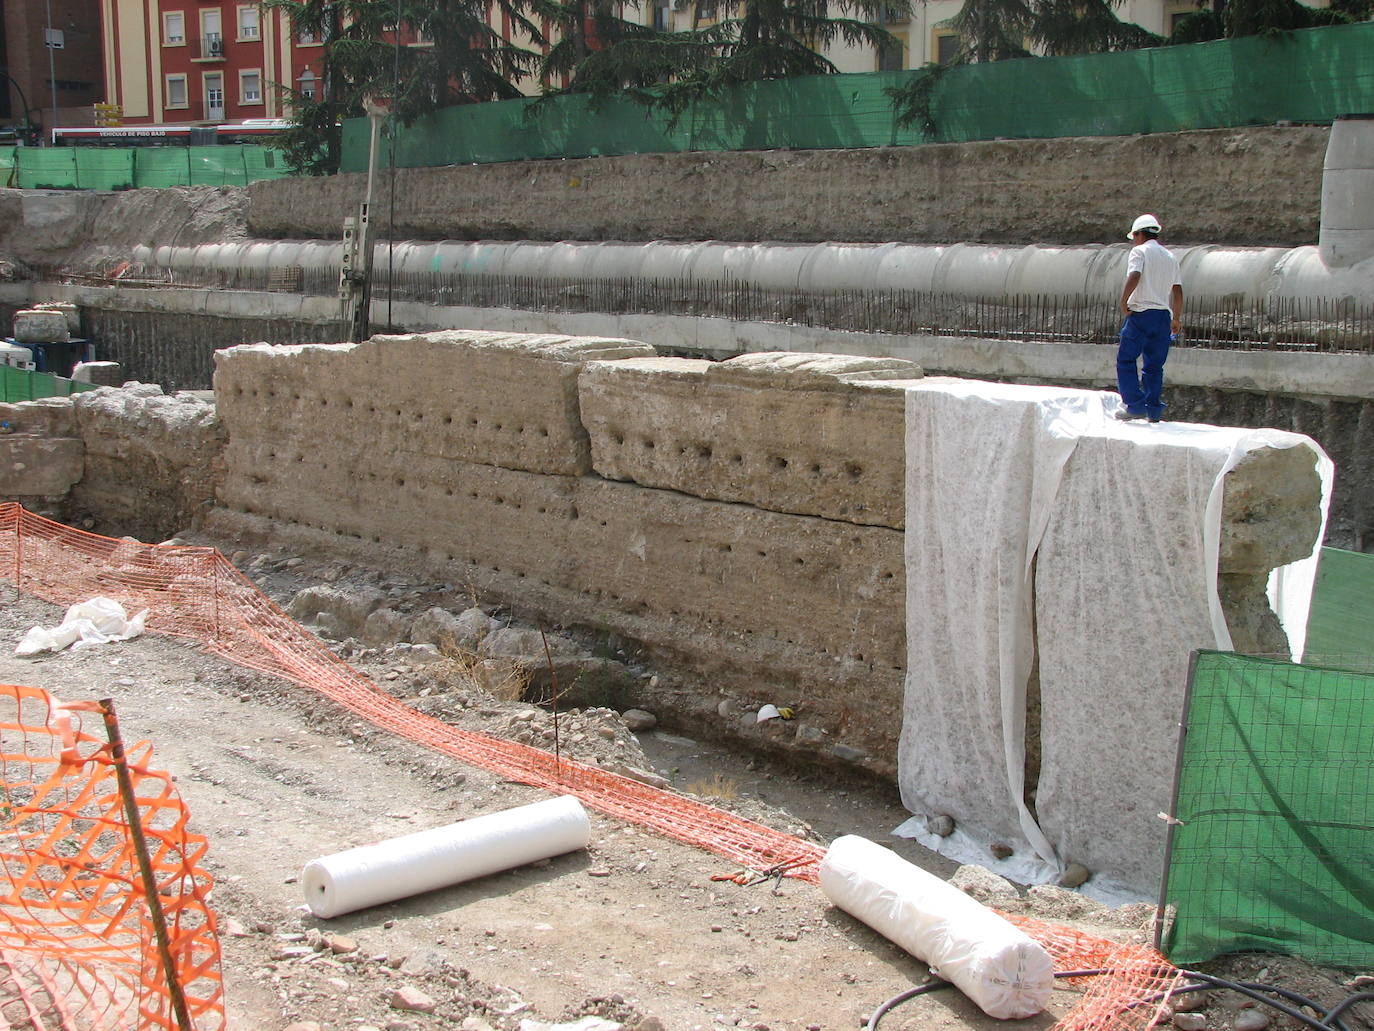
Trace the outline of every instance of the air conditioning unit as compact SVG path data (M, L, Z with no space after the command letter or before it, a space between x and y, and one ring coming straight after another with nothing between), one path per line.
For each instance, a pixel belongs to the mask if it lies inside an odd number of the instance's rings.
M223 42L221 37L212 37L207 40L206 52L208 56L215 57L223 56Z

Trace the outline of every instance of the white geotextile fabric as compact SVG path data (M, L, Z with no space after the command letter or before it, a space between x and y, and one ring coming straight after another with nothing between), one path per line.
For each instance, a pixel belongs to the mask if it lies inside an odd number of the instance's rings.
M1156 814L1166 808L1190 650L1231 647L1216 589L1222 476L1253 447L1309 446L1328 485L1330 464L1309 439L1296 434L1173 424L1120 423L1110 416L1121 405L1115 394L932 378L912 386L907 393L907 593L908 664L898 771L904 804L918 817L949 813L960 828L951 839L921 839L960 861L981 863L1023 880L1047 879L1067 861L1080 861L1104 877L1146 891L1157 880L1163 825ZM1038 824L1024 805L1026 688L1037 651L1041 697L1042 758L1036 796ZM1291 641L1299 651L1320 537L1308 560L1275 572ZM996 841L1013 847L1019 863L993 863L985 847Z
M1004 1019L1026 1018L1043 1011L1054 988L1053 962L1044 948L1019 929L960 890L865 838L850 835L838 838L830 846L820 868L820 884L828 899L929 965L933 974L954 984L989 1016Z
M586 847L590 838L590 821L579 800L572 796L559 797L364 846L316 859L305 865L301 878L307 904L315 916L326 919L476 878Z
M123 606L116 601L101 596L68 607L61 625L52 628L32 627L16 647L15 655L26 656L46 651L60 651L70 646L75 650L88 646L128 640L138 636L143 632L148 610L143 610L130 619Z

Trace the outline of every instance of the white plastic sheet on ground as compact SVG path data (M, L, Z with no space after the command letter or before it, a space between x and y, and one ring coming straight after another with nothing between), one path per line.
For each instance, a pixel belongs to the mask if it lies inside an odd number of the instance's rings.
M1143 891L1157 882L1170 782L1190 650L1231 647L1216 588L1222 476L1253 447L1308 446L1327 480L1331 465L1309 439L1297 434L1170 424L1119 423L1110 416L1121 404L1114 394L932 378L912 386L907 395L907 494L906 543L908 664L898 772L903 801L916 816L953 815L960 831L949 839L921 838L956 860L981 863L1022 880L1045 880L1070 860ZM1291 643L1299 650L1319 538L1306 561L1275 573ZM1041 764L1036 789L1037 822L1025 805L1027 685L1037 659L1041 702ZM997 841L1015 849L1012 863L994 863L986 847Z
M931 966L931 973L954 984L989 1016L1004 1019L1028 1018L1042 1011L1050 999L1054 984L1052 960L1043 946L968 895L873 842L857 836L843 836L833 841L820 867L820 885L829 900Z
M16 647L15 654L26 656L48 651L60 651L70 646L75 650L89 646L129 640L142 634L148 610L143 610L130 619L121 603L105 597L96 597L87 601L74 604L68 608L61 624L53 628L32 627Z

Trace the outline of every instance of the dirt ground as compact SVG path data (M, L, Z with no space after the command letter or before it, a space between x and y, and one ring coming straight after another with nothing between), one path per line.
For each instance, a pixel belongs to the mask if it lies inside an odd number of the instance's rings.
M228 1027L237 1031L412 1031L448 1027L531 1031L595 1016L577 1028L841 1030L862 1027L877 1004L927 978L925 966L829 903L817 887L793 881L744 887L710 878L736 871L726 860L593 813L590 849L325 922L304 908L299 873L306 861L347 848L539 800L544 793L464 766L375 729L301 688L207 657L190 644L152 635L121 644L18 659L12 649L29 626L60 623L61 610L3 589L0 635L0 682L41 686L64 700L114 697L126 741L152 740L155 766L172 772L193 816L192 829L207 836L221 930ZM836 782L832 774L786 770L681 737L645 731L636 741L613 712L566 714L562 740L572 752L611 752L753 819L824 842L842 833L861 833L948 877L950 864L887 833L905 817L892 788ZM496 733L537 723L548 715L453 684L442 669L414 667L395 651L362 651L354 663L388 689L432 710L467 729ZM909 1002L883 1018L884 1029L991 1028L995 1023L951 989ZM1304 964L1269 957L1239 970L1252 977L1261 969L1295 989L1339 999L1348 989ZM277 558L259 566L263 588L282 604L321 571ZM1139 911L1089 913L1089 929L1106 936L1143 939ZM1077 998L1061 990L1046 1013L1013 1026L1047 1029ZM1207 1010L1209 1028L1230 1027L1240 1010L1218 1002ZM400 989L432 1012L404 1009Z

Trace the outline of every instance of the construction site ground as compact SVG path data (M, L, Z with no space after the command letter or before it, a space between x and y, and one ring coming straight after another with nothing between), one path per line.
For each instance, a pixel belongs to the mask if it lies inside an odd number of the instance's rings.
M0 629L0 682L40 686L64 700L113 697L127 741L152 740L156 766L172 773L192 814L192 829L209 838L214 907L219 917L228 1026L233 1031L422 1031L429 1028L534 1029L596 1015L627 1029L859 1029L879 1003L927 978L926 966L827 902L819 887L791 880L743 886L711 878L737 870L716 856L593 813L590 849L324 922L304 908L298 874L305 862L343 849L539 800L545 794L448 759L372 727L304 689L206 656L193 643L149 634L129 642L27 658L15 657L14 646L30 626L60 623L63 610L5 588ZM840 782L830 772L785 769L677 734L641 733L643 754L629 758L745 817L824 842L842 833L863 834L947 877L954 865L888 834L905 816L892 787ZM552 717L520 701L502 702L467 685L445 664L421 667L385 648L365 651L354 662L386 689L422 702L451 695L442 717L473 731L497 734ZM1233 957L1212 969L1273 982L1333 1003L1348 993L1353 976L1278 957ZM1026 900L1027 911L1122 940L1144 940L1141 906L1113 911L1056 896ZM883 1019L886 1030L998 1026L954 990L909 1002ZM564 714L559 745L580 759L633 739L611 713ZM276 554L255 563L260 585L282 605L325 570ZM1207 1028L1234 1027L1238 999L1208 999ZM1061 990L1046 1013L1013 1026L1047 1029L1078 996ZM1351 1027L1371 1027L1356 1013Z

